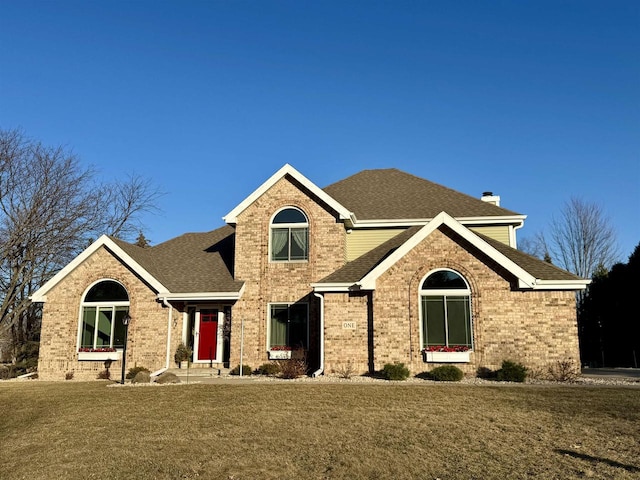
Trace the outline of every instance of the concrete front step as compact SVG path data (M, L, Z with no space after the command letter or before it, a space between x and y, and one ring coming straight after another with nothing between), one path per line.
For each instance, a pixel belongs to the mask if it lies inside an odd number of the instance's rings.
M179 377L205 377L209 378L211 377L228 376L231 369L220 367L215 366L211 368L172 368L167 371L172 373Z

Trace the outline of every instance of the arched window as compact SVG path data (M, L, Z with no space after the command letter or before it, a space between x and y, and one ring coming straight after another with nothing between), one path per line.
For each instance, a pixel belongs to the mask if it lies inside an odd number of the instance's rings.
M272 261L304 261L308 260L308 220L305 214L297 208L289 207L278 212L274 217L271 223L270 230L270 257Z
M468 350L472 348L472 326L470 296L471 292L466 280L455 271L442 269L429 274L422 283L420 290L421 306L422 348L437 347L446 347L454 349Z
M124 287L118 282L111 280L103 280L91 287L83 298L79 337L79 347L81 351L86 351L106 349L123 348L125 336L125 327L122 320L129 310L129 297Z

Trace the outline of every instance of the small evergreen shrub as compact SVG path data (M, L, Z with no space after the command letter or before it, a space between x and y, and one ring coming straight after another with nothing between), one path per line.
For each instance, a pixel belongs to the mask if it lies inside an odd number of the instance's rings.
M464 375L461 369L453 365L443 365L433 369L429 373L431 378L436 381L443 381L458 382L463 379Z
M68 371L70 372L66 372L65 376L65 380L72 380L74 377L74 372L72 371Z
M273 362L269 362L262 365L257 369L257 373L261 375L272 376L276 376L281 372L281 368L277 363Z
M410 373L409 369L402 363L397 362L392 364L388 363L384 365L382 372L383 377L388 380L397 380L401 381L405 380L409 377Z
M252 371L251 367L247 365L243 365L242 368L242 375L244 376L248 376L252 374ZM240 366L238 365L230 371L230 375L239 375L240 373Z
M97 379L108 380L112 377L111 376L109 369L105 369L105 370L99 372L97 376Z
M150 370L145 367L141 366L137 366L130 368L127 374L126 375L126 379L132 379L140 372L145 372L150 373Z
M498 381L514 382L518 382L520 383L524 382L527 375L527 368L523 365L519 363L507 360L503 360L501 368L497 372L496 377Z
M183 362L188 361L191 356L192 352L190 348L188 348L185 344L181 342L176 349L174 356L174 360L177 365L180 366L180 363Z

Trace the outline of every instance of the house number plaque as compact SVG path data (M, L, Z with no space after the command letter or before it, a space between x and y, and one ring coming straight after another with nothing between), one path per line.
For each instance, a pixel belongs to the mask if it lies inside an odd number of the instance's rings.
M342 329L351 330L355 330L356 328L356 322L352 321L343 321L342 324Z

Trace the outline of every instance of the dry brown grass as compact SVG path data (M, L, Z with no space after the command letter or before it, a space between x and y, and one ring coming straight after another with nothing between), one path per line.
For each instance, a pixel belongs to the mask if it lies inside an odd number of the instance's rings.
M125 388L107 388L105 382L55 382L0 382L0 479L158 478L266 479L411 478L425 479L612 478L639 478L640 394L639 388L567 386L503 386L372 384L260 383L236 385L201 385Z

